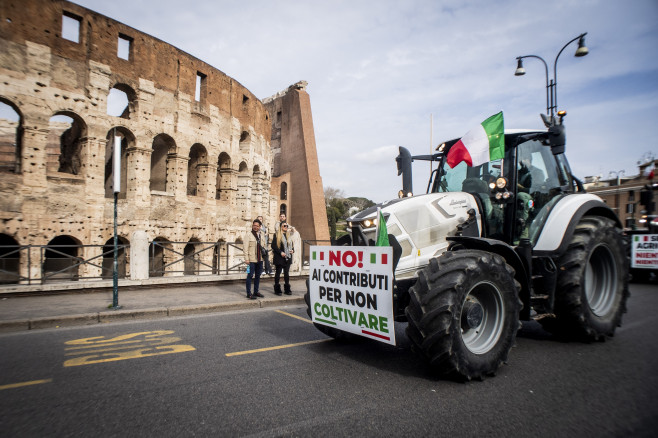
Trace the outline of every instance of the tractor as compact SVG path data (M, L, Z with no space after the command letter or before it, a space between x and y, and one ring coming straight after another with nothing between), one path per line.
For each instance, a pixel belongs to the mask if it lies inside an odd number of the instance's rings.
M400 147L396 162L404 183L398 198L360 212L347 219L349 234L337 241L336 245L368 246L375 245L378 211L383 213L394 260L393 313L396 321L408 323L406 333L414 350L427 360L432 371L459 380L481 379L494 374L507 359L523 321L537 320L546 330L563 339L601 341L613 336L622 319L628 297L629 257L621 223L612 210L597 196L586 193L582 183L572 175L565 153L564 111L555 116L543 116L547 130L504 130L504 157L474 167L462 162L451 168L447 163L446 156L459 139L446 141L431 155L412 156L406 148ZM413 196L411 172L412 161L428 161L438 163L431 173L425 194ZM316 322L318 330L337 339L347 339L356 336ZM310 299L308 292L305 297L311 315Z

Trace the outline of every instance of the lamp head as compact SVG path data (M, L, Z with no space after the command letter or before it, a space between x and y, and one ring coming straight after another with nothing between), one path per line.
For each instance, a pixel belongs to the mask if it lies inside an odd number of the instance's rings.
M575 53L576 58L577 57L582 57L588 54L590 52L589 51L585 44L585 39L584 35L580 37L579 41L579 45Z
M525 75L526 72L523 66L521 58L517 58L518 63L517 64L517 68L514 74L516 75L514 76L520 76Z

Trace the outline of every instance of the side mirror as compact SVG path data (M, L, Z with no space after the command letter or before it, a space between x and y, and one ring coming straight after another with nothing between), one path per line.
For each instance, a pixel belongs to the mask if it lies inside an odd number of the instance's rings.
M405 194L409 193L413 193L412 184L412 159L409 151L400 145L399 150L399 154L396 158L398 172L398 176L402 174L402 179L403 187L402 189Z
M560 124L554 124L549 127L548 132L548 141L552 151L553 155L561 154L565 152L566 136L564 126Z

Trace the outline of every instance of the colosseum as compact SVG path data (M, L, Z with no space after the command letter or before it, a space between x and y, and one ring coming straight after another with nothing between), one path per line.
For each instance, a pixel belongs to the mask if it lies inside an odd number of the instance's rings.
M290 173L272 175L275 158L271 146L272 126L277 126L264 104L238 81L175 47L114 20L67 1L24 0L19 2L2 1L0 10L0 283L40 284L52 280L67 280L112 278L115 213L118 239L118 277L137 279L191 275L239 275L242 238L252 219L261 214L271 226L280 211L286 211L294 225L293 206L286 205ZM311 240L327 234L326 230L312 232ZM315 155L315 171L322 187Z

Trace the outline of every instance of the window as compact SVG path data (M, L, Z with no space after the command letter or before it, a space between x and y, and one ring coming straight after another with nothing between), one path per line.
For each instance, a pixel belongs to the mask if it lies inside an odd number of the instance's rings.
M80 42L80 37L81 19L82 18L68 12L64 12L62 19L62 38L78 43Z
M200 102L205 99L206 95L206 80L207 76L197 71L196 81L195 94L195 101Z
M107 104L107 114L111 116L124 118L129 119L129 99L127 93L119 88L113 87L110 91L108 95Z
M281 185L280 195L280 199L283 200L287 200L287 183L285 182L284 181Z
M630 202L634 202L635 200L635 192L631 190L628 194L628 201Z
M626 207L626 213L630 214L634 213L634 204L632 203L628 203Z
M122 59L126 60L130 60L130 55L132 44L133 39L130 37L119 33L118 42L118 49L117 56Z

